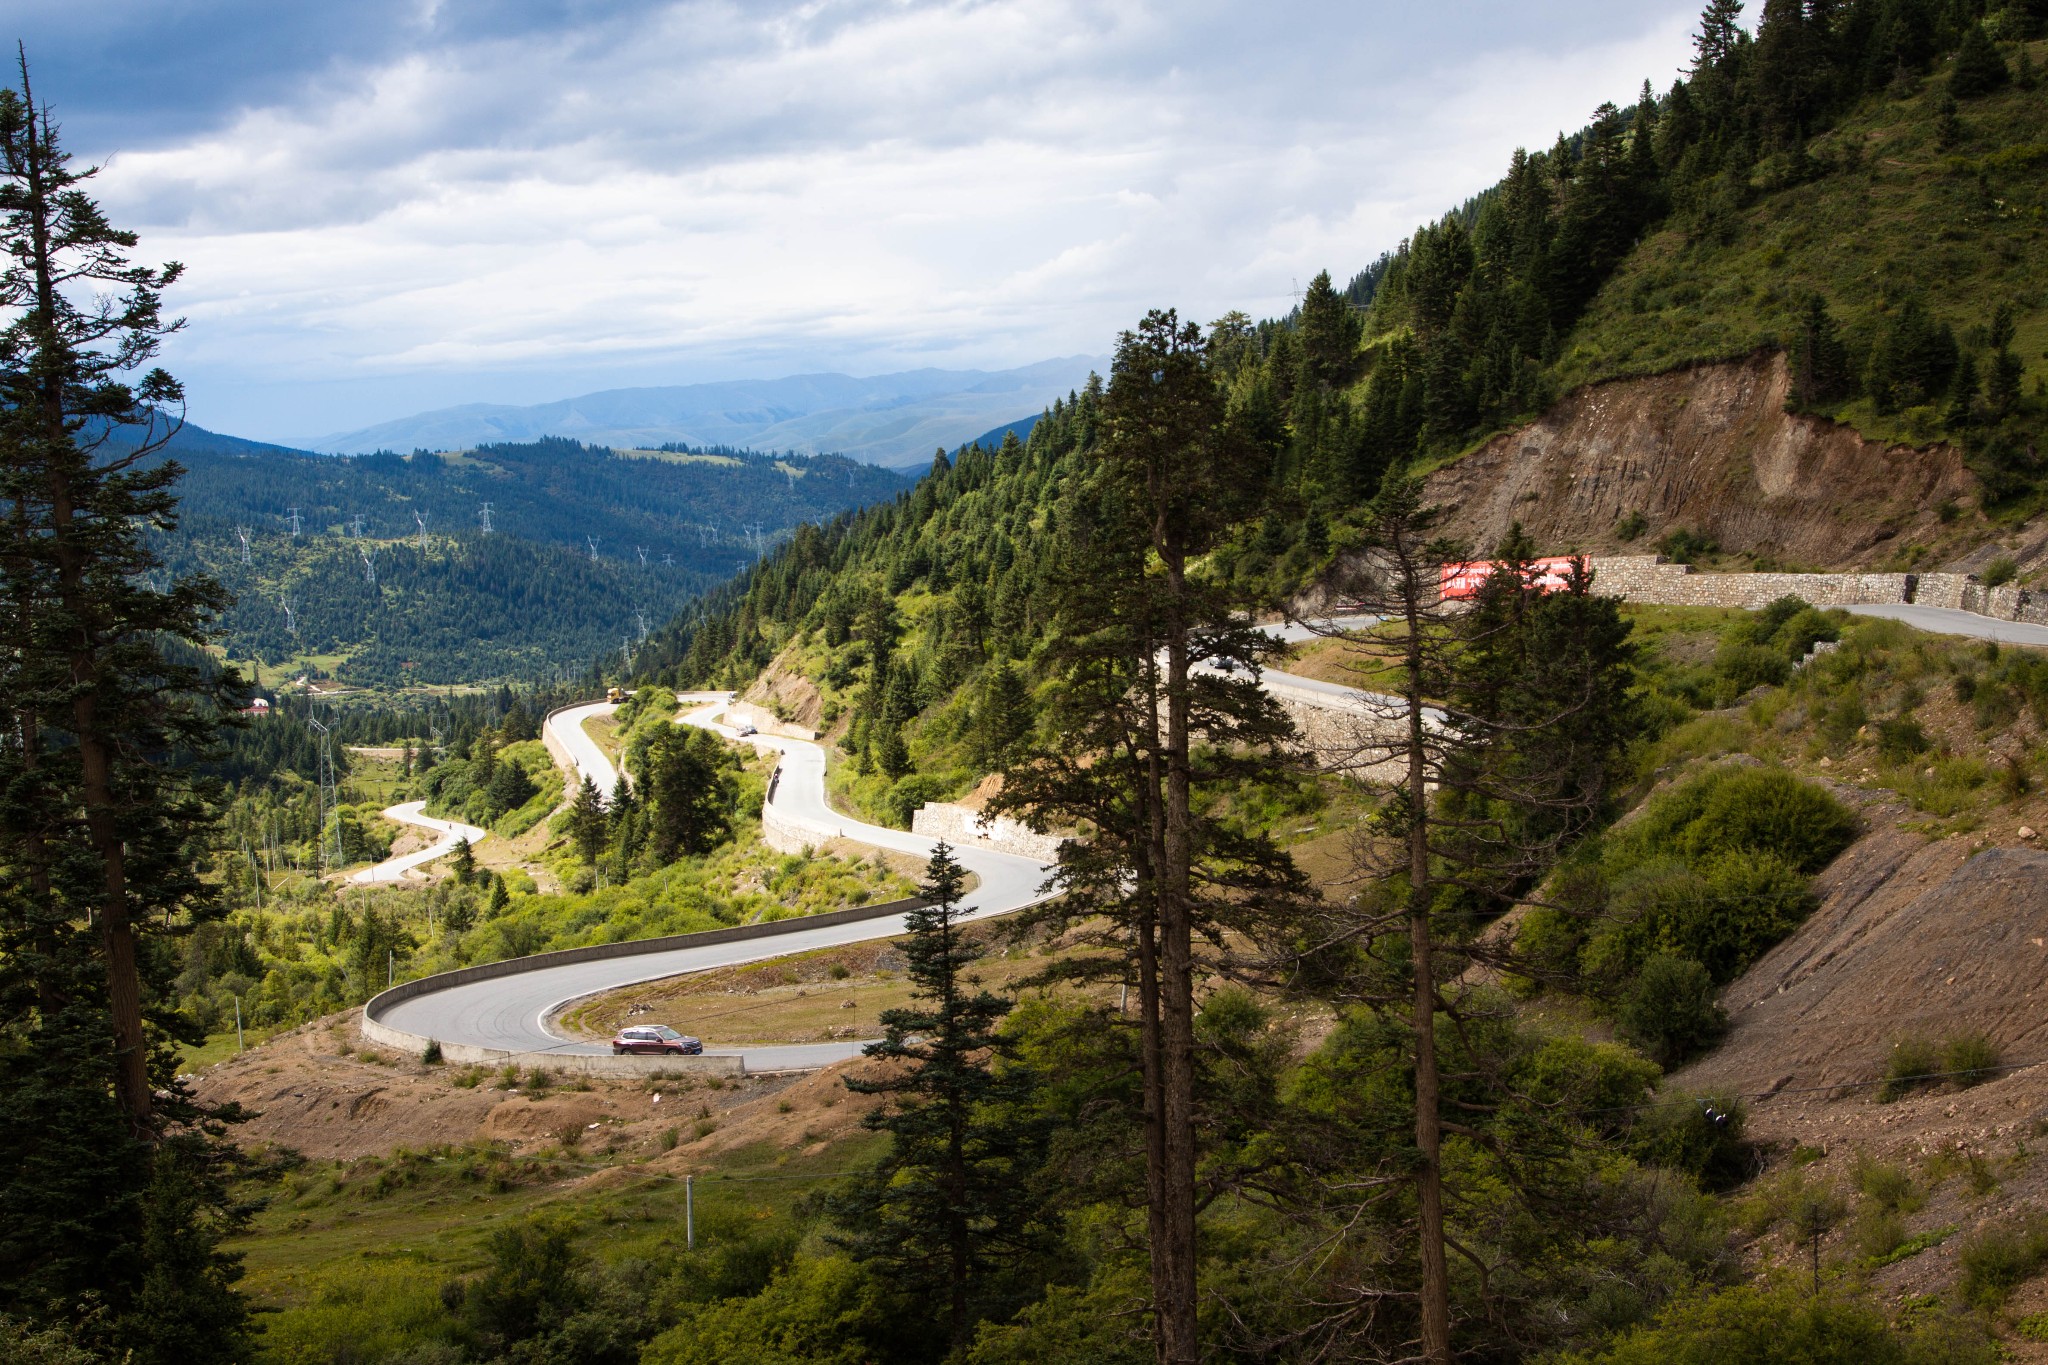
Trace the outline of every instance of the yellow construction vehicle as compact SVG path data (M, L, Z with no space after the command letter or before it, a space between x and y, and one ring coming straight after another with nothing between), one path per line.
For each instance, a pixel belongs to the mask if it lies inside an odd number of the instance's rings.
M623 704L628 698L627 692L620 687L612 686L607 689L606 696L606 702L613 704Z

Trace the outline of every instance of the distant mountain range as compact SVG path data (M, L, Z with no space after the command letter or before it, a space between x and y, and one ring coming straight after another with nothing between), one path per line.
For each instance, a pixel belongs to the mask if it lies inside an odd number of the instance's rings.
M474 404L428 412L321 439L310 447L324 453L443 451L560 436L599 446L648 449L667 443L842 454L870 463L906 468L923 464L937 448L953 449L985 432L1027 420L1107 365L1100 357L1073 356L1006 371L924 369L861 379L834 373L776 379L613 390L532 406Z

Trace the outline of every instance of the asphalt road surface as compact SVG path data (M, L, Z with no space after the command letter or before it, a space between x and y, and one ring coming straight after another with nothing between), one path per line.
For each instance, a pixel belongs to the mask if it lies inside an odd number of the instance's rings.
M349 880L356 884L394 883L401 880L407 871L452 852L465 837L473 846L488 836L488 831L466 824L423 815L424 801L413 801L386 808L382 813L385 818L431 830L444 835L439 841L428 848L392 858L354 873Z
M1850 606L1844 609L1854 614L1894 619L1928 632L1956 635L2016 644L2048 647L2048 626L2002 620L1959 610L1907 604L1874 604Z

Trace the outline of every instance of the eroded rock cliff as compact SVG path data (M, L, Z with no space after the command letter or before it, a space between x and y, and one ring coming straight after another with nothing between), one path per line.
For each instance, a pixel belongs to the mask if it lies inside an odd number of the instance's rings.
M1760 354L1744 360L1592 386L1568 397L1535 423L1496 438L1463 459L1428 476L1428 496L1451 510L1449 532L1477 548L1489 548L1518 520L1546 553L1646 551L1659 535L1682 527L1704 534L1732 554L1754 554L1808 567L1864 568L1891 560L1905 545L1926 545L1930 563L1984 537L1987 531L1972 509L1975 484L1956 449L1942 444L1924 449L1868 441L1849 427L1784 411L1789 379L1782 354ZM1639 513L1644 529L1628 543L1617 532ZM1966 509L1947 524L1940 519L1943 504Z

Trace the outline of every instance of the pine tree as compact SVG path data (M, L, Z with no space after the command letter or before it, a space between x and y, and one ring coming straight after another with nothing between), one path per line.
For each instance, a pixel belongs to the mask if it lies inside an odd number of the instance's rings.
M183 393L169 374L147 367L177 323L162 317L161 294L181 272L132 264L136 236L112 227L85 188L94 171L73 168L32 91L24 59L19 90L0 91L0 314L0 510L0 699L8 741L0 750L0 1310L76 1319L93 1300L108 1309L110 1355L151 1349L144 1305L167 1295L189 1298L180 1329L217 1359L237 1359L240 1312L214 1223L192 1226L173 1258L155 1233L178 1214L178 1151L210 1147L202 1112L175 1077L171 1041L198 1042L190 1024L171 1008L172 939L221 911L213 889L199 878L200 847L215 818L184 760L211 748L219 714L238 704L235 674L204 675L193 665L225 594L203 577L153 581L162 568L144 533L176 526L178 465L155 457L175 431Z
M1507 910L1600 815L1617 757L1633 731L1629 632L1612 599L1591 597L1589 576L1577 571L1559 593L1537 587L1530 540L1514 526L1475 602L1446 601L1440 592L1442 566L1457 550L1435 537L1442 512L1424 503L1419 479L1390 479L1370 508L1362 552L1338 566L1325 586L1385 624L1353 643L1359 673L1392 698L1386 710L1360 727L1352 762L1380 805L1357 849L1358 875L1367 888L1354 902L1322 912L1330 922L1302 969L1329 982L1332 998L1366 1005L1408 1036L1404 1070L1412 1093L1415 1155L1410 1159L1423 1359L1447 1363L1453 1355L1443 1140L1449 1128L1438 1038L1441 1020L1462 1038L1491 1004L1465 1005L1465 969L1477 961L1497 972L1504 964L1496 947L1458 930Z
M458 884L466 886L472 883L476 874L476 866L473 847L467 837L459 839L450 855L450 867Z
M855 1093L884 1096L887 1103L864 1120L869 1128L891 1135L891 1149L878 1165L827 1205L842 1231L836 1238L860 1259L874 1262L911 1301L943 1307L946 1342L956 1348L967 1340L978 1317L1002 1317L1032 1294L1031 1286L1006 1274L1051 1250L1053 1228L1031 1178L1043 1157L1044 1124L1027 1116L1034 1083L999 1028L1012 1003L980 989L968 971L984 950L961 931L965 873L942 841L932 853L920 891L925 904L906 915L903 953L912 989L912 1005L882 1013L883 1039L864 1048L864 1055L891 1064L883 1074L844 1080Z
M1695 72L1723 65L1736 53L1744 37L1739 25L1739 19L1743 6L1740 0L1710 0L1701 15L1699 31L1695 37Z
M1974 98L2001 90L2011 79L2011 72L1980 22L1973 22L1965 31L1953 62L1946 92L1956 99Z
M993 772L1006 765L1031 733L1034 723L1030 694L1023 679L1012 665L1003 661L991 667L985 676L972 716L972 753L975 764L984 772Z
M580 859L587 865L593 864L606 845L609 833L605 803L593 780L586 774L572 803L568 824L570 837Z
M1196 1166L1194 1033L1195 944L1233 931L1257 939L1290 913L1303 883L1290 858L1262 837L1227 828L1202 804L1207 796L1284 771L1291 726L1243 668L1207 674L1192 667L1207 660L1249 666L1271 647L1239 616L1240 603L1198 569L1202 558L1257 515L1269 474L1258 449L1232 422L1196 329L1170 311L1149 313L1138 330L1121 336L1103 415L1103 442L1071 500L1060 507L1059 571L1049 584L1053 696L1042 742L1004 772L1005 785L991 809L1018 813L1035 823L1088 821L1095 837L1063 848L1057 879L1067 896L1043 914L1069 925L1092 921L1101 942L1118 949L1136 981L1153 1316L1160 1360L1177 1365L1197 1359Z
M1850 386L1850 369L1847 351L1822 296L1814 294L1809 299L1803 314L1792 357L1792 404L1797 410L1811 411L1847 396Z
M912 761L898 724L883 724L880 737L874 747L874 762L881 771L892 779L902 778L911 771Z
M486 789L486 797L494 816L502 815L523 805L537 793L537 788L516 759L507 759L499 763Z
M680 857L706 854L730 837L737 786L733 774L738 761L713 734L696 726L666 726L648 747L645 769L648 841L655 860L665 865Z

